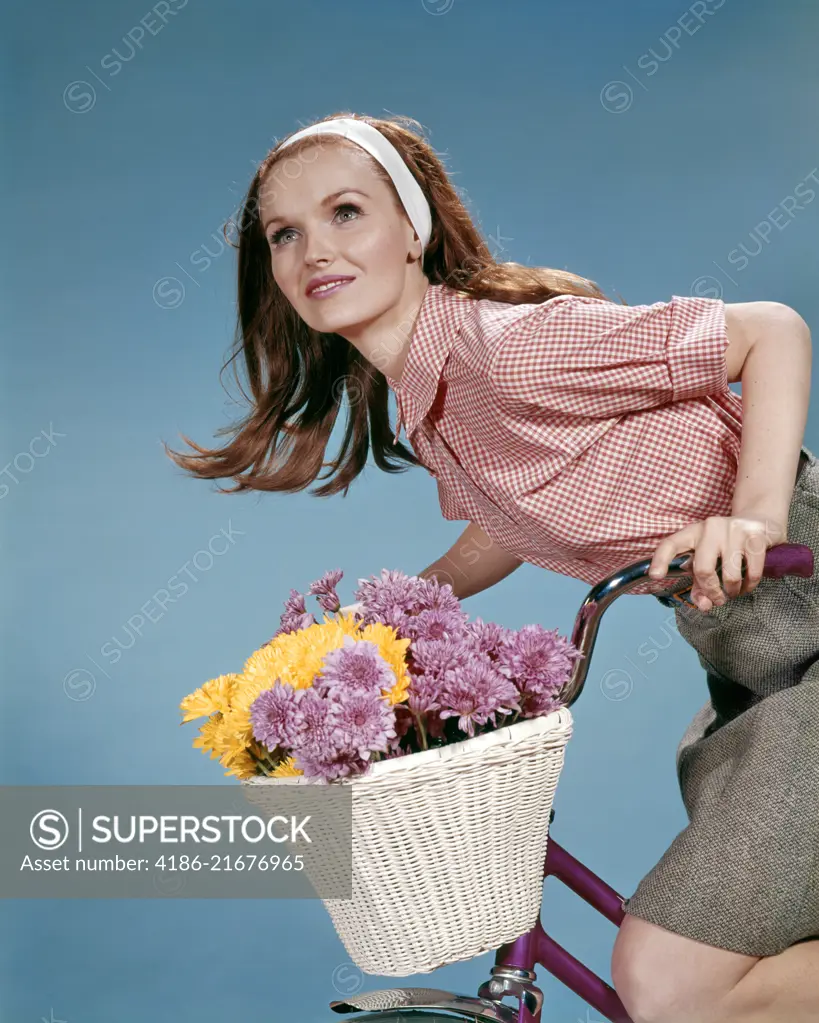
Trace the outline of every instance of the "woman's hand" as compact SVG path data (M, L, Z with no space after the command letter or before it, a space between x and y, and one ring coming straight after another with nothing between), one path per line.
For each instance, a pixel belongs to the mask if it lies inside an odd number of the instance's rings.
M753 514L748 517L725 517L715 516L693 523L663 540L655 550L648 573L650 578L659 579L665 576L670 561L684 551L693 551L693 558L684 565L693 569L694 583L691 592L691 600L704 612L721 605L728 599L750 593L761 580L767 548L787 540L787 524L768 517ZM716 561L721 558L721 570L724 592L716 572ZM744 580L742 576L743 557L747 567Z

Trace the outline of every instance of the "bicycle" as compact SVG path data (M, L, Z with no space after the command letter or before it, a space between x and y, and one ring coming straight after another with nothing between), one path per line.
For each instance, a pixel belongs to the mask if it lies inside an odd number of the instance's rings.
M367 992L349 998L330 1002L330 1009L339 1014L357 1013L349 1023L410 1023L441 1023L461 1019L484 1023L539 1023L545 997L536 984L535 966L541 966L612 1023L632 1023L615 990L546 933L539 917L532 930L497 949L490 979L478 988L477 998L433 988L398 988ZM571 675L561 691L561 700L568 708L577 700L584 687L601 617L611 603L646 577L652 559L645 559L608 576L589 591L576 616L571 639L583 656L575 664ZM619 928L625 916L624 901L619 893L549 836L543 878L553 876ZM768 548L762 576L776 579L786 575L813 576L814 560L812 549L804 545L784 543ZM682 567L690 560L687 551L671 560L665 577L669 579L691 574ZM686 597L692 587L663 598L663 604L696 607ZM502 1002L508 996L516 1000L517 1006ZM720 560L715 568L722 583ZM552 809L549 821L550 827L556 812Z

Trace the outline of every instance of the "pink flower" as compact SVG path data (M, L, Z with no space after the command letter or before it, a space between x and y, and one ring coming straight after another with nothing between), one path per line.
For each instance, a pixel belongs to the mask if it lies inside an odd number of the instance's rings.
M510 630L492 622L484 622L481 617L477 617L473 622L467 622L465 626L465 632L472 637L477 647L480 651L489 655L494 661L497 657L503 640L512 634Z
M310 613L306 612L304 595L292 587L289 598L285 602L285 610L280 619L280 627L274 634L271 640L264 644L266 646L280 634L298 631L316 623L315 617Z
M560 708L563 704L555 694L531 692L524 689L521 694L522 708L520 715L522 719L544 716Z
M355 600L364 602L365 610L371 621L380 621L383 613L393 616L397 613L410 614L420 610L426 597L425 581L415 577L409 577L404 572L382 569L380 580L371 575L370 580L359 579L359 587L354 592Z
M326 782L339 778L362 773L366 768L373 752L386 752L390 740L396 738L395 713L388 701L377 692L365 689L346 688L342 685L328 690L329 695L324 696L314 687L300 691L300 709L303 715L302 723L294 742L292 752L297 767L303 770L305 777L314 777Z
M315 778L326 783L345 777L360 775L368 767L368 762L360 760L354 753L347 751L339 751L328 756L318 759L303 753L298 754L295 761L297 767L302 770L306 778Z
M288 684L276 681L271 688L262 692L252 703L250 709L251 724L254 738L272 752L277 746L291 747L296 741L304 721L304 713L299 709L298 693Z
M413 671L435 680L441 680L447 672L459 672L467 663L475 651L472 641L464 637L447 637L440 639L420 639L411 644L411 651L413 662Z
M442 719L458 716L458 728L471 736L475 735L475 725L496 724L496 714L507 715L520 709L519 694L516 686L496 669L486 655L479 654L471 657L462 670L457 673L448 673L439 698L442 705L439 715Z
M429 639L457 638L465 635L465 626L468 616L463 612L445 608L422 609L416 616L408 617L404 627L406 637L412 640Z
M407 705L413 714L425 715L431 712L439 710L441 706L439 701L441 685L438 679L424 674L420 674L412 676L408 694Z
M557 630L547 630L539 625L527 625L503 639L499 652L497 667L507 677L515 680L520 688L539 693L556 692L569 678L574 662L582 656L569 640L558 635Z
M317 597L322 610L333 613L339 610L340 602L335 587L343 576L343 570L338 569L327 572L317 580L311 583L306 592Z
M323 698L315 687L299 690L301 695L299 708L302 714L301 726L293 744L293 756L311 760L329 756L337 750L333 734L334 726L330 717L331 703Z
M337 748L355 753L362 760L368 760L373 752L382 752L388 749L388 740L396 738L395 713L391 705L379 694L367 691L341 690L331 708L330 717L334 727L333 738Z
M321 676L314 684L321 694L333 696L337 692L352 690L357 690L374 693L380 697L382 690L389 690L395 685L396 679L394 671L382 657L375 643L364 640L357 640L350 636L345 636L341 647L331 651L324 657Z

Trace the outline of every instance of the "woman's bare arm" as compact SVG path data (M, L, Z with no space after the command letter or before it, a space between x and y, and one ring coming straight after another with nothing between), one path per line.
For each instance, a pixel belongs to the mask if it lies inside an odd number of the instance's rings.
M524 562L501 547L486 534L476 523L471 522L452 547L440 558L417 575L422 578L435 577L440 584L450 583L456 597L462 600L490 587L508 576Z

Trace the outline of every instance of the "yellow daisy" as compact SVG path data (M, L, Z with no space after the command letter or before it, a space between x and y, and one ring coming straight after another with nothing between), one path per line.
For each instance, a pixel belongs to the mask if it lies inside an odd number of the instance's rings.
M229 768L225 773L226 776L234 776L240 779L247 779L253 777L259 773L256 759L252 755L247 749L240 751L234 755L223 755L220 759L220 763L224 766Z
M354 612L350 612L346 614L340 613L335 620L336 620L344 634L350 635L356 637L360 636L361 626L357 620ZM325 621L328 619L325 614Z
M235 747L235 742L230 732L225 726L225 720L220 713L216 713L200 726L198 735L193 741L193 748L200 748L205 752L211 751L211 760L226 753Z
M230 709L230 701L238 675L232 673L221 675L209 681L182 700L179 708L184 712L183 723L218 712L224 713Z
M260 674L253 678L249 678L243 674L238 679L233 692L231 710L225 715L226 721L225 728L233 738L234 742L243 746L249 746L253 740L252 724L250 714L251 706L260 693L272 687L276 679L268 680Z
M410 678L406 665L406 654L410 644L410 639L398 639L395 629L382 623L371 623L361 630L360 639L369 641L374 643L378 649L381 656L393 670L396 676L396 682L387 694L392 705L405 701L408 697Z
M295 758L289 757L270 773L270 777L294 777L303 775L303 771L295 766Z
M278 680L299 689L311 687L327 653L343 645L344 635L358 635L358 629L349 619L343 622L325 617L325 623L316 623L296 632L280 634L269 644L254 652L245 663L243 674L249 682L264 681L269 689Z

